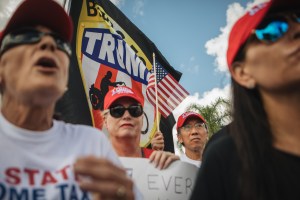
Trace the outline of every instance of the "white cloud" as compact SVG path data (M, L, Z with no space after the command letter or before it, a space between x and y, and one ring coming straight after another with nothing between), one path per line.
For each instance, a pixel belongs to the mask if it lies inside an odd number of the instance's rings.
M144 14L144 8L145 4L144 0L135 0L133 6L133 12L135 17L138 16L143 16ZM110 0L113 4L119 8L120 8L124 5L126 0Z
M133 11L135 16L143 16L144 14L144 4L145 6L144 0L135 0L134 7L133 6Z
M0 30L3 29L7 21L19 4L20 4L21 0L13 0L5 1L1 0L0 3ZM55 0L62 5L64 1L65 0Z
M112 3L119 8L120 8L124 5L125 1L126 0L111 0Z
M193 56L192 57L191 56L189 60L191 61L189 62L195 61L195 57Z
M198 92L193 95L188 96L173 112L173 113L175 120L184 112L190 104L198 104L203 106L211 104L213 102L220 97L227 99L231 99L230 85L226 85L225 87L221 89L219 88L215 88L210 91L205 92L201 97Z
M20 2L20 0L12 0L8 1L0 1L0 29L4 28L5 25L9 17L15 9L16 7Z
M211 55L216 57L215 62L216 67L217 65L217 70L223 72L227 72L228 70L226 60L226 54L229 32L233 24L245 11L243 7L238 3L235 3L228 6L227 15L227 25L224 27L220 27L221 34L215 38L212 39L206 42L205 46L207 50L207 54Z
M207 50L207 55L211 55L216 57L215 62L217 72L218 71L225 72L229 71L227 69L226 52L228 44L228 39L229 33L233 25L239 17L240 17L249 9L255 5L267 1L265 0L256 0L253 2L251 2L247 4L246 8L244 8L238 3L234 3L229 5L226 13L227 24L223 27L220 28L221 34L218 36L206 42L205 47Z
M192 68L192 72L195 74L198 74L200 66L198 65L194 65Z

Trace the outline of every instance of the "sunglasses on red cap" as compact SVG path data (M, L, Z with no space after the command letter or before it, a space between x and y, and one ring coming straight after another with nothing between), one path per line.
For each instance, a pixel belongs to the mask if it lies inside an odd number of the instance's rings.
M119 118L123 116L126 110L128 110L129 114L133 117L140 117L143 113L143 107L139 104L137 105L130 105L130 106L126 108L122 105L115 105L109 108L110 115L115 118Z
M0 55L2 54L9 49L16 46L26 44L33 44L37 43L41 41L42 37L50 35L54 40L56 44L58 49L64 52L70 57L71 55L71 49L69 43L64 40L58 35L54 33L48 33L42 32L30 27L25 28L19 29L8 34L3 38L0 50Z
M299 11L297 12L296 12L280 15L275 16L266 18L254 31L255 34L257 38L261 41L263 41L269 43L275 42L284 36L287 31L289 30L290 24L289 22L291 21L295 22L300 23L300 11Z

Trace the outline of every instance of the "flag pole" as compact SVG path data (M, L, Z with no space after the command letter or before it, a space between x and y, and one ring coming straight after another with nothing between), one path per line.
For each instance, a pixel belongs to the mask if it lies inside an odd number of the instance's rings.
M62 4L62 5L67 13L70 14L71 1L73 0L64 0Z
M155 53L153 53L153 62L154 76L155 92L155 98L156 106L155 104L156 110L156 116L157 130L160 131L159 124L159 119L158 104L158 100L157 89L157 85L156 70L156 66L155 57Z

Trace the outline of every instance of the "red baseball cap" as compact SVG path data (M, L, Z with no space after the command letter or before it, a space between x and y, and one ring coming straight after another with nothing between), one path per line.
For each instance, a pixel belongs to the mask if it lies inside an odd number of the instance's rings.
M50 29L56 33L61 37L67 41L71 43L73 32L73 25L72 20L69 16L65 11L63 7L54 0L24 0L17 8L12 15L0 35L0 43L1 45L4 36L14 30L18 29L22 27L29 26L41 25L46 27Z
M206 122L203 116L202 116L198 113L192 111L188 111L186 112L185 112L181 115L179 117L177 121L177 126L176 130L177 129L181 128L187 119L193 117L198 118L205 123L206 123Z
M114 88L107 93L104 99L104 110L109 108L112 104L112 103L121 98L127 97L131 98L135 100L143 106L143 100L130 88L126 86L119 86Z
M300 8L300 0L270 0L272 1L265 2L257 5L253 7L236 22L232 28L229 37L227 53L227 62L229 69L230 69L233 62L240 49L249 37L253 31L259 24L268 12L271 12L283 10L291 8Z

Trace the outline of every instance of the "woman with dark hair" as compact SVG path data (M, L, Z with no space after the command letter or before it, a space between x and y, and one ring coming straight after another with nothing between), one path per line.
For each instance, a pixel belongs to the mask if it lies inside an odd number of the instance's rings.
M226 199L230 200L241 199L273 199L300 199L300 122L300 1L294 0L274 0L257 5L250 10L235 23L230 33L227 54L227 61L232 78L233 98L233 121L229 128L229 133L208 147L203 161L191 199Z

